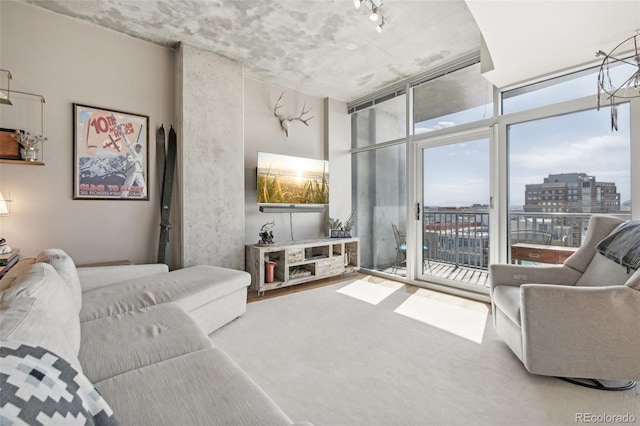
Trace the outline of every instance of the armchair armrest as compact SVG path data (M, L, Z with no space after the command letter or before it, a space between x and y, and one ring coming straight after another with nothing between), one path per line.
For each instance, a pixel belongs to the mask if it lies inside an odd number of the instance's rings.
M557 285L572 286L577 282L581 275L581 273L564 265L534 266L503 264L494 264L490 266L490 284L492 293L495 287L499 285L519 286L529 283L552 284Z
M637 357L640 352L640 336L637 331L640 308L640 292L626 286L596 287L580 287L532 284L521 285L521 308L523 356L523 363L531 373L575 377L620 380L640 380L640 364Z
M80 281L82 292L132 279L163 273L168 272L168 266L164 264L142 264L138 265L127 265L94 267L78 267L77 270Z

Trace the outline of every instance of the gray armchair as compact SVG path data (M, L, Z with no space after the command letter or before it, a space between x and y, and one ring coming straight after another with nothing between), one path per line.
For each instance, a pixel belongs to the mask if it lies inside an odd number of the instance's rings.
M564 378L575 383L591 387L620 390L631 388L640 377L640 269L634 270L618 264L596 251L597 244L623 223L621 219L605 216L593 216L590 220L586 236L581 247L561 265L533 266L496 264L490 266L490 282L494 327L530 373ZM614 384L607 381L625 381L625 384ZM635 240L636 248L640 245L640 240Z

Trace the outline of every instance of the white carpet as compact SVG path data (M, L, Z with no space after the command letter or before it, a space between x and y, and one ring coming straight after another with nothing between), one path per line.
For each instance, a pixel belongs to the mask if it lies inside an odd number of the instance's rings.
M397 289L375 305L337 292L352 283L341 283L248 304L246 314L211 335L214 344L229 354L276 403L296 422L308 421L317 426L472 425L576 425L578 415L634 415L640 424L640 392L638 388L623 392L605 392L579 387L554 378L530 375L494 331L490 314L485 316L481 341L478 332L464 332L440 325L434 325L394 312L406 303L404 310L417 302L415 293L403 288ZM456 306L470 306L451 299L446 300L429 295L430 299ZM446 318L454 312L466 315L455 308L438 306ZM472 313L464 322L471 321ZM459 334L469 333L464 339Z
M490 309L482 303L469 301L466 306L461 306L450 301L437 300L429 297L429 293L434 293L420 288L416 293L407 298L394 312L414 319L477 343L482 343L486 321ZM475 305L470 307L469 303Z
M356 280L336 290L340 293L368 303L373 305L377 305L389 296L395 291L403 286L402 284L398 283L394 286L388 285L384 285L362 280Z

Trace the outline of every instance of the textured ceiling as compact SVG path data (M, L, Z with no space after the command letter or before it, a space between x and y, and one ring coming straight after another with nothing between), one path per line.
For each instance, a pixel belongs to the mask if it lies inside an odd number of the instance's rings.
M218 53L243 63L246 75L317 97L328 97L348 102L477 50L480 46L480 34L464 0L386 0L381 8L387 22L381 35L375 31L376 23L370 21L365 5L356 11L351 0L55 0L20 0L28 3L161 45L170 46L182 42Z

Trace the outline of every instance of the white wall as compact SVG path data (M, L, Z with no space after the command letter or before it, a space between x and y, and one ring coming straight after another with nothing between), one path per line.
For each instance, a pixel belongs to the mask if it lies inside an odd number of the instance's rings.
M49 139L44 150L44 166L33 166L0 164L0 192L12 194L12 216L0 218L0 235L27 256L34 256L41 248L62 247L78 263L124 259L139 263L155 261L159 228L159 199L156 179L154 139L155 131L163 122L167 129L173 118L173 73L174 51L24 4L2 0L0 6L0 68L12 70L12 89L42 94L45 98L44 133ZM115 201L73 200L72 160L73 150L72 123L72 106L73 102L148 115L150 122L150 201ZM11 124L0 122L0 128ZM1 108L13 108L2 104Z
M351 145L351 118L348 114L347 104L325 97L325 133L328 150L328 159L330 163L330 172L329 217L339 219L344 223L352 213L352 169L351 164L352 158L350 153Z
M325 213L263 213L258 210L256 182L257 151L326 160L328 159L325 147L325 119L323 99L306 95L245 76L244 85L245 119L244 123L245 147L245 243L250 244L256 243L259 238L258 234L262 225L273 220L275 221L274 238L276 242L291 241L291 218L293 227L293 239L298 240L327 236ZM275 103L283 91L286 91L279 110L284 115L298 116L306 101L306 109L312 108L308 115L313 116L308 127L300 122L292 122L288 139L281 129L279 120L273 113ZM329 164L330 179L334 173L341 173Z

